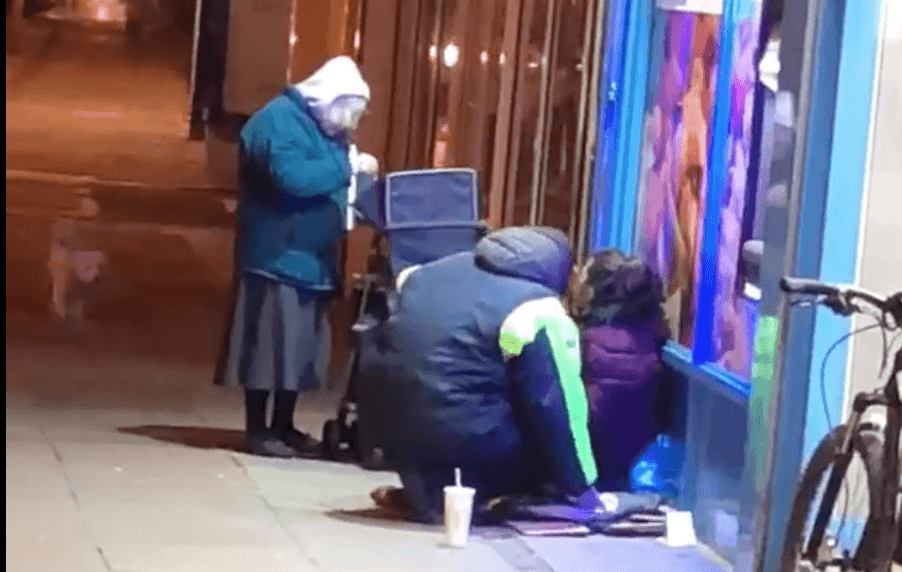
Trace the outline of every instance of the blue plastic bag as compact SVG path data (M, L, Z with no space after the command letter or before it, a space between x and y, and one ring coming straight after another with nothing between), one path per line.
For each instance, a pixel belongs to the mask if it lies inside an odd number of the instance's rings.
M661 433L646 449L639 457L632 468L630 474L631 488L632 492L649 492L656 493L673 498L677 496L680 475L684 458L684 448L682 444Z

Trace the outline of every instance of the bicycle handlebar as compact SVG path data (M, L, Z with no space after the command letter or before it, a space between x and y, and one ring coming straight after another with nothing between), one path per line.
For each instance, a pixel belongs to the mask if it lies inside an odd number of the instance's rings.
M781 279L780 287L785 293L818 296L836 296L841 292L841 288L835 285L827 284L815 280L787 277Z
M850 285L829 284L815 280L787 277L781 278L780 287L785 293L825 298L824 303L838 313L845 313L860 312L861 310L854 305L852 301L860 300L872 305L883 313L892 316L897 325L902 326L902 291L889 297L884 297Z

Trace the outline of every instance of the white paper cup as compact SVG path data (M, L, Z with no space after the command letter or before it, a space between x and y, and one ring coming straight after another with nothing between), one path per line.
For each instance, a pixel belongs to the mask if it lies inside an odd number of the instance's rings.
M444 488L444 516L447 541L449 546L462 549L467 543L471 523L475 492L474 488L459 486L449 486Z

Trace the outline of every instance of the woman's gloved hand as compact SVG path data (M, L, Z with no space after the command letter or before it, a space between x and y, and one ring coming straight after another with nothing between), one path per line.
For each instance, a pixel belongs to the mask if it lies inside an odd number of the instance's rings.
M366 153L358 153L354 155L352 167L355 173L364 173L375 176L379 171L379 164L377 159L373 155Z

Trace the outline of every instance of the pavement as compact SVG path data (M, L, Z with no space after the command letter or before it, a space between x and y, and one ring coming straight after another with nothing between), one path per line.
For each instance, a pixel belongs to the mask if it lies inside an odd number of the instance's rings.
M6 431L7 569L16 572L225 572L480 571L603 572L609 570L720 571L693 549L674 550L653 542L601 538L527 540L499 530L476 530L472 542L463 550L444 547L442 530L383 519L375 512L367 494L377 486L398 484L392 473L369 472L352 465L314 460L270 460L250 456L241 450L242 411L240 394L210 386L211 360L191 364L181 358L116 353L83 339L66 342L7 341ZM304 395L296 417L297 425L314 431L332 412L337 396L326 392Z

